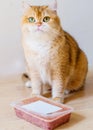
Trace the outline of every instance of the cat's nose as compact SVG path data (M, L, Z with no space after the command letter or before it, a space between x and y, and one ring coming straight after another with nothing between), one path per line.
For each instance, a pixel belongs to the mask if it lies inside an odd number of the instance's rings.
M42 24L42 22L37 22L36 24L39 28Z

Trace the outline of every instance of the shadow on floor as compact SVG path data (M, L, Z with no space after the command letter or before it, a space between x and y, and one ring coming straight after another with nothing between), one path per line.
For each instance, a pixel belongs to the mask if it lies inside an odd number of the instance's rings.
M83 119L84 121L85 117L75 113L74 112L71 116L71 118L69 122L65 124L64 124L61 126L55 129L56 130L65 130L63 129L67 130L66 129L71 127L75 125L79 125L77 124L80 123Z

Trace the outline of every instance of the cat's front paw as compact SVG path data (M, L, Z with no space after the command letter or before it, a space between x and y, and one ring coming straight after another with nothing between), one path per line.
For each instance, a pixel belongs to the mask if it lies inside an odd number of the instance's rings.
M55 97L54 99L53 97L53 101L54 101L58 103L64 103L64 98L59 97Z
M31 92L31 97L41 96L39 95L41 94L32 93Z

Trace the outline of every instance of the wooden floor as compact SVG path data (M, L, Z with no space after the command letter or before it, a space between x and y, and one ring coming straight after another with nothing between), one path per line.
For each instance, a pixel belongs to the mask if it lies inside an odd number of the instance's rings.
M10 105L12 102L17 101L19 100L30 96L30 88L25 88L20 78L16 77L15 79L8 81L0 82L0 130L42 130L42 129L31 124L27 122L16 117L16 116L13 109ZM74 112L72 114L70 122L61 126L55 129L58 130L93 130L93 71L90 71L88 74L87 80L85 88L85 90L82 90L71 95L65 99L65 104L69 104L68 105L73 107L74 108Z

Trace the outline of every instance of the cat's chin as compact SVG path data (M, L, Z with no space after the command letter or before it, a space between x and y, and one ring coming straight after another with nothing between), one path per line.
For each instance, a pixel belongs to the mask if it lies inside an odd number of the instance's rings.
M41 29L36 29L35 32L45 32Z
M29 33L34 34L44 34L45 32L45 31L41 29L37 29L33 30L29 29Z

